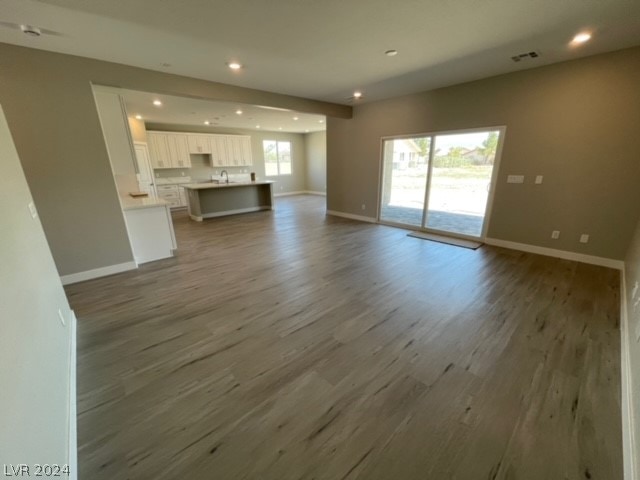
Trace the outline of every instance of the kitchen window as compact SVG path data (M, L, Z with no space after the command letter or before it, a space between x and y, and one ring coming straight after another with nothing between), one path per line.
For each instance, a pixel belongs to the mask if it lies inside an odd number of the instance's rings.
M265 165L265 175L268 176L291 175L292 171L291 148L291 142L289 141L264 140L263 145Z

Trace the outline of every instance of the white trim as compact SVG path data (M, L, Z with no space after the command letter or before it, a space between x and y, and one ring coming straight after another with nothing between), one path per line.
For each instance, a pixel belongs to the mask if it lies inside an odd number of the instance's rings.
M306 191L302 193L310 195L326 196L326 192L316 191Z
M70 352L69 356L70 360L69 369L69 411L68 418L69 422L68 441L68 452L69 480L77 480L78 476L77 437L77 366L77 319L72 309L70 317Z
M370 223L377 223L377 219L373 217L369 217L365 216L355 215L347 213L329 210L327 210L326 213L328 215L340 217L349 219L359 221Z
M620 310L621 320L620 324L621 334L621 403L623 446L623 467L625 480L636 480L638 469L635 458L637 450L635 439L635 425L637 420L634 415L633 411L632 384L630 348L632 336L630 331L628 318L627 301L626 273L624 267L621 271L621 303Z
M495 246L537 254L595 265L607 267L619 270L623 270L624 262L620 260L594 256L561 250L514 242L486 237L484 243Z
M241 209L231 210L224 210L226 211L208 213L200 215L195 215L191 214L189 215L192 220L198 221L202 221L207 218L213 218L232 215L246 213L268 210L273 210L272 206L259 206L257 207L250 207Z
M308 193L305 191L293 191L291 192L287 192L277 193L272 196L276 197L289 196L296 195L300 195Z
M60 277L63 285L67 285L93 279L115 274L130 270L136 269L137 265L135 261L132 261L123 263L76 273L62 276Z

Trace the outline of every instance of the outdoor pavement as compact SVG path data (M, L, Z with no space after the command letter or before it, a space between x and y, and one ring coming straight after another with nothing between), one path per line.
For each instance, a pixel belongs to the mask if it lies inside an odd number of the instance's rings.
M427 227L431 229L454 233L458 233L477 237L481 236L482 229L483 217L479 216L433 210L428 211ZM386 205L382 207L381 219L398 223L416 226L420 226L422 221L422 209Z

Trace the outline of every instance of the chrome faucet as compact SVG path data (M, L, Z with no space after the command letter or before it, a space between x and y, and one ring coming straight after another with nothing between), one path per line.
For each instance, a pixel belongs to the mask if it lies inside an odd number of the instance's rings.
M222 177L225 173L226 175L226 182L228 185L229 181L228 172L225 170L223 170L220 175Z

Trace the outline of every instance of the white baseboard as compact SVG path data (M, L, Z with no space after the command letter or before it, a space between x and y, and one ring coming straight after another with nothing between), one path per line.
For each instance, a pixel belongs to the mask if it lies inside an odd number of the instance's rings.
M372 217L363 216L346 213L337 211L327 210L325 214L345 218L364 222L371 223L377 223L377 219Z
M115 274L130 270L136 269L137 265L134 261L118 264L77 273L61 276L61 281L63 285L67 285L93 279Z
M69 480L77 480L78 476L77 437L77 370L77 319L74 312L71 310L70 331L70 351L69 386L69 411L68 452Z
M621 334L621 403L623 446L623 458L624 480L638 480L638 466L635 458L638 454L635 438L635 425L637 421L633 412L631 368L631 363L629 347L633 338L630 330L627 306L627 290L625 269L623 268L621 272L621 303L620 310L621 320L620 324Z
M288 192L276 193L272 196L276 197L280 197L298 195L302 195L308 192L304 191L291 191L293 192Z
M491 238L485 238L484 244L495 246L537 254L574 261L621 270L624 265L624 261L620 260L594 256L572 252L543 247Z
M293 195L313 195L326 196L326 192L312 191L304 190L306 191L300 191L286 192L278 193L274 194L274 197L295 196Z

